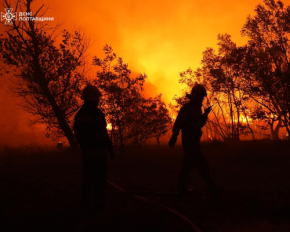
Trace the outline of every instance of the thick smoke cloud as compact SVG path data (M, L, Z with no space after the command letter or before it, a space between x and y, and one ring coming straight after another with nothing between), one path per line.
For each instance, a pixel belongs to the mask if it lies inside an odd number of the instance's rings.
M54 17L55 22L49 22L52 26L57 22L64 22L63 28L69 29L81 28L92 40L92 46L89 51L89 64L94 55L103 56L102 47L106 44L111 45L119 56L123 57L124 61L129 64L129 68L135 73L146 73L148 77L145 87L146 96L152 96L162 93L165 101L169 103L178 91L179 72L183 71L190 67L194 69L198 67L205 47L216 47L218 33L227 33L232 35L234 41L239 45L245 43L246 39L240 36L240 31L248 15L253 13L255 7L262 0L243 0L233 1L223 0L219 1L209 0L183 0L179 1L151 0L142 1L128 0L116 0L112 1L102 0L96 1L86 0L80 1L74 0L66 1L53 0L43 1L39 0L34 3L34 9L43 4L50 7L45 16ZM19 109L15 103L14 97L7 93L7 81L3 76L0 81L4 84L0 88L1 130L0 139L2 144L28 143L36 138L43 138L43 128L35 126L33 132L27 122L31 116ZM2 34L5 28L1 25L0 30ZM290 1L286 0L284 4L289 5ZM91 73L92 78L95 73Z

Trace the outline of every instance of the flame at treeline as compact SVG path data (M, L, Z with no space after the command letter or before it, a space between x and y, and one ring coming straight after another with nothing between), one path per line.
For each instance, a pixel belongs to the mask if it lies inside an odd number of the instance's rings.
M263 0L216 1L210 0L186 0L176 1L160 0L138 1L131 0L97 1L63 1L49 0L44 2L51 7L47 14L54 17L56 21L65 21L64 27L78 27L82 29L92 38L93 44L89 52L91 57L95 55L103 56L102 47L106 44L111 45L117 55L123 58L124 62L129 63L129 68L135 73L146 73L148 77L145 89L148 95L154 95L162 93L165 101L169 104L175 94L180 94L179 73L190 67L194 69L198 67L202 58L202 52L208 47L216 47L218 34L229 33L237 44L244 44L247 39L240 36L240 30L245 21L248 14L253 14L255 6ZM40 5L41 1L35 3Z
M70 30L81 29L92 41L89 51L88 61L91 65L93 56L97 55L102 58L103 54L102 48L106 44L110 45L118 56L122 57L134 74L144 73L148 76L145 86L145 92L147 96L155 96L161 93L166 104L171 103L175 94L180 95L185 93L180 90L184 89L183 85L179 84L180 72L186 71L190 67L194 70L199 67L204 52L208 46L217 49L217 35L227 33L238 46L247 43L247 38L241 36L240 32L249 14L253 15L255 7L263 0L243 0L233 1L223 0L219 1L209 0L182 0L178 1L158 0L137 1L133 0L119 0L109 1L105 0L93 1L85 0L81 1L71 0L58 1L54 0L40 1L33 3L35 10L43 4L50 7L46 14L54 18L55 22L49 22L52 26L57 22L65 22L61 27ZM240 114L239 121L243 123L253 123L251 118ZM290 5L290 0L284 0L284 5ZM87 73L93 78L96 72ZM215 136L208 133L207 137L211 139ZM112 125L108 125L108 130L112 130ZM237 117L232 121L237 122Z

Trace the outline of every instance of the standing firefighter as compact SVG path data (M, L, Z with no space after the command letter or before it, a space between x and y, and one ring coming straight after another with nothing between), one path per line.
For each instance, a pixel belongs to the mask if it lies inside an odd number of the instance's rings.
M201 129L206 123L207 117L211 110L211 107L207 108L203 115L201 108L204 97L208 95L207 94L205 89L201 84L196 84L192 89L191 94L186 95L190 100L189 102L182 106L176 119L175 123L173 127L173 133L171 138L169 142L169 147L173 148L177 140L178 135L180 130L182 131L182 142L184 153L181 170L179 175L178 188L179 193L182 194L187 191L187 182L188 176L193 166L195 166L206 182L209 188L214 195L218 195L218 190L215 184L210 175L208 163L206 158L201 151L200 146L200 139L202 135Z
M83 169L83 182L82 203L84 207L89 207L92 195L94 192L94 209L101 208L104 206L105 189L106 185L107 172L106 149L114 159L114 154L112 144L106 129L107 124L103 112L98 107L101 95L97 87L88 84L83 91L82 98L85 102L75 116L74 121L74 130L76 139L80 147L82 153Z

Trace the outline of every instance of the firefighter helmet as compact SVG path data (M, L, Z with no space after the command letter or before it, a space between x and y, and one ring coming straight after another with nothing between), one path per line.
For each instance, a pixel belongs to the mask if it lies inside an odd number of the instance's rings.
M191 93L191 97L194 97L199 96L203 97L207 96L207 93L205 88L200 84L197 84L192 88Z
M101 93L96 86L88 84L83 90L82 95L82 99L85 101L99 101L100 97L101 97Z

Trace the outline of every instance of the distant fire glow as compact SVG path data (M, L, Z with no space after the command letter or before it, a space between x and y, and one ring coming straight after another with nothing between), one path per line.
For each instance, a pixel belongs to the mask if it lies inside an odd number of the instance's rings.
M239 119L240 124L241 123L245 123L249 122L249 124L252 120L253 119L247 116L246 117L244 116L240 116ZM235 120L236 123L238 120Z
M107 130L112 130L112 125L113 124L109 123L107 125Z

